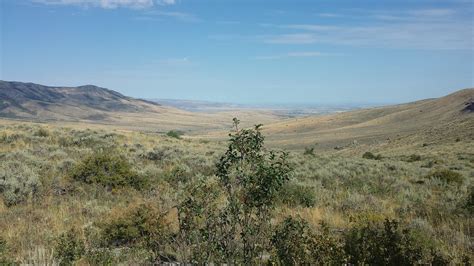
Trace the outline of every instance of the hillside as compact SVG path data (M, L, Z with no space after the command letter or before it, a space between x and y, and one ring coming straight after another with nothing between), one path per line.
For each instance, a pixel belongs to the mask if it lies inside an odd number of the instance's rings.
M130 130L157 131L178 130L200 132L211 130L227 129L234 115L241 117L250 125L261 121L266 122L274 122L280 118L271 112L265 111L257 111L221 112L214 114L194 113L168 106L161 105L156 103L125 96L115 91L91 85L75 87L53 87L30 83L0 81L0 118L38 122L61 123L72 123L77 125L79 123L103 125Z
M474 138L474 114L473 110L474 94L474 88L462 90L441 98L423 100L406 104L366 109L322 116L316 116L279 122L264 126L265 133L269 135L269 142L273 145L296 149L311 146L322 149L342 148L357 145L381 144L391 142L395 140L411 138L410 141L418 140L423 141L443 140L447 135L451 138Z

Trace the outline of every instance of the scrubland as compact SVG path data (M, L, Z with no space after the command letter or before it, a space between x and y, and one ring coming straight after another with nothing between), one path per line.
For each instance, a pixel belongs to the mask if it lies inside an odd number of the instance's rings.
M255 161L246 161L250 166L244 170L265 178L273 176L281 177L281 183L268 185L252 178L247 185L233 184L241 187L233 205L233 191L226 178L243 170L239 168L229 170L232 163L242 163L241 159L221 160L238 154L227 141L212 141L182 138L177 134L161 134L92 129L81 129L21 122L0 125L0 263L104 265L109 264L147 264L163 262L261 264L397 264L467 264L473 262L474 163L473 140L458 139L412 148L392 150L382 148L353 152L338 152L292 151L277 158L252 143L249 149L258 149ZM255 131L250 131L248 141L255 141ZM242 213L234 214L235 206L241 206Z

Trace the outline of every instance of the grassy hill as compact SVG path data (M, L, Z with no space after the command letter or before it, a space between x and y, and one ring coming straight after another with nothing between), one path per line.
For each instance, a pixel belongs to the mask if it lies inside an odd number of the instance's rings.
M0 125L0 261L39 265L72 262L82 265L98 265L122 263L129 265L189 261L224 261L214 243L227 243L227 230L221 230L222 226L229 226L228 220L218 220L225 212L228 201L216 175L219 171L216 166L227 149L227 142L179 139L158 134L134 131L128 132L77 125L73 128L61 126L10 121ZM290 256L311 265L329 261L360 262L365 259L400 259L410 257L423 263L458 264L472 261L472 228L474 161L474 142L469 139L449 139L432 145L412 147L409 143L399 150L389 146L379 146L373 156L365 155L366 150L350 154L340 153L290 151L287 159L292 169L291 177L277 193L273 207L268 210L269 227L262 236L265 241L261 262L270 259L280 261ZM210 233L225 239L218 242L206 237ZM299 252L306 252L305 246L313 256L298 257ZM277 233L279 242L270 242ZM203 258L199 254L212 254ZM254 138L246 138L251 144Z
M30 83L0 81L0 118L74 125L94 124L100 126L130 130L157 131L177 130L189 132L202 132L212 130L228 130L229 122L235 116L241 117L247 126L260 122L267 123L277 121L280 117L269 111L255 111L249 110L221 112L211 114L203 113L194 113L182 110L169 106L160 105L154 102L128 97L112 90L90 85L75 87L53 87Z
M271 145L294 149L313 146L323 150L361 145L368 145L392 143L401 138L408 142L424 142L442 141L447 138L454 139L474 138L474 114L473 110L474 94L474 88L462 90L444 97L436 99L429 99L405 104L352 111L329 115L309 117L283 121L265 125L264 130L269 137L269 141Z

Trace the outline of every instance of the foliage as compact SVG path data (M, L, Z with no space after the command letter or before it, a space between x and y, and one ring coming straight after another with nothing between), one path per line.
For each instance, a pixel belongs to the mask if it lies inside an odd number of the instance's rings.
M7 206L11 206L24 201L37 195L41 187L41 183L38 176L30 167L23 163L18 161L9 161L0 163L0 192L3 197L4 201Z
M315 155L314 152L314 147L305 147L303 154L304 155L309 155L313 156Z
M54 256L60 261L60 265L70 265L74 262L81 258L85 253L85 246L84 242L81 238L76 230L72 229L60 235L56 241L55 247L55 251Z
M448 184L454 183L459 185L463 183L464 179L462 175L454 171L447 169L439 169L441 170L436 170L432 172L425 177L428 179L435 179L439 180Z
M121 156L103 152L99 152L86 158L73 169L71 176L76 180L89 184L99 184L107 187L114 188L129 186L139 189L143 188L145 185L145 180L135 172L133 171L131 166L127 160Z
M274 247L275 259L280 265L340 265L344 264L345 258L344 251L340 242L336 239L330 236L327 227L323 226L323 230L321 234L317 234L312 230L307 222L300 218L287 217L276 229L271 241Z
M224 227L221 226L222 220L222 214L220 208L219 200L222 196L222 190L219 185L215 180L207 180L203 178L197 178L195 181L188 183L184 190L181 203L177 206L178 212L179 231L178 240L181 261L200 264L204 264L208 262L225 262L225 256L221 251L220 247L225 240L225 232L223 232Z
M85 257L87 261L91 265L116 265L116 261L113 253L110 249L106 248L97 248L95 249L90 249L86 251Z
M1 237L0 238L0 265L15 265L14 262L8 257L10 256L8 246L6 241Z
M117 208L113 210L107 220L99 224L102 229L103 242L106 247L133 247L139 246L151 251L155 255L151 259L154 261L162 257L162 246L166 243L171 232L168 224L165 219L166 213L162 212L158 207L150 203L130 204L127 208Z
M261 132L261 125L257 125L252 129L238 129L239 121L234 117L235 134L229 134L230 142L227 150L217 163L217 177L224 190L228 203L224 210L224 216L227 235L221 246L229 263L235 263L252 264L257 259L269 244L269 238L271 223L271 210L275 203L275 197L289 179L291 168L287 160L287 153L266 152L264 148L264 138Z
M386 219L382 227L378 224L369 223L361 227L354 227L345 235L345 250L349 257L349 262L355 264L386 265L410 265L422 263L430 263L427 259L427 251L425 247L418 242L412 231L408 228L401 228L398 221Z
M169 131L165 134L169 137L176 138L176 139L180 139L183 134L183 133L184 132L175 130L171 130Z
M382 158L382 156L380 154L376 155L371 152L365 152L362 157L365 159L377 160L381 160Z
M46 129L45 128L41 128L37 130L34 134L34 136L42 137L46 137L50 136L50 132Z
M471 186L469 190L469 195L468 193L467 199L464 206L465 208L471 215L474 214L474 186Z
M67 232L69 228L81 228L77 238L85 244L85 252L75 264L108 265L119 263L129 265L157 264L167 262L186 264L283 264L277 257L276 234L283 227L285 216L300 217L308 227L306 231L313 244L328 238L345 247L348 233L368 227L380 237L366 237L366 246L377 246L384 230L383 222L385 218L398 219L400 225L397 231L411 241L398 241L402 247L407 243L421 248L423 257L419 262L425 264L460 264L468 262L472 245L471 231L473 198L474 156L470 151L474 143L467 138L462 138L462 143L442 142L421 147L423 140L417 145L405 146L401 141L394 150L384 144L376 147L384 155L383 161L365 159L354 154L362 154L365 146L348 146L342 151L321 152L314 156L303 155L301 151L288 153L285 163L292 166L291 181L285 181L272 196L247 197L253 185L267 187L266 182L235 182L257 176L258 169L271 166L270 152L262 146L260 150L265 162L262 167L245 157L229 166L229 182L217 175L220 156L226 152L228 146L220 141L204 141L193 139L178 141L166 136L132 131L114 131L99 129L73 129L54 125L42 126L18 123L0 126L0 174L12 177L21 172L20 178L37 179L38 187L20 200L34 203L5 206L5 193L0 193L0 237L8 241L8 249L2 255L9 262L32 264L46 258L48 262L52 262L58 232ZM130 172L145 182L145 189L136 190L126 181L108 194L103 187L114 188L101 182L71 182L72 174L89 158L103 154L126 163ZM446 169L462 175L462 183L440 187L440 178L421 179L438 169ZM245 260L243 235L255 248L257 255ZM406 162L411 154L419 154L423 160L418 163ZM231 201L225 184L230 182L237 198ZM43 127L49 131L49 137L38 137L37 130ZM243 132L236 127L233 136ZM252 213L249 219L245 220L245 213ZM304 254L315 254L317 248ZM311 264L342 264L347 262ZM322 220L329 226L319 226ZM93 166L94 172L103 167ZM265 216L257 214L261 208ZM256 133L249 142L255 142ZM254 204L257 200L266 204Z
M419 155L415 154L411 154L408 158L405 159L406 162L412 162L421 161L422 159L423 158Z
M307 207L313 207L316 202L316 196L314 192L314 188L310 186L298 184L293 182L291 182L283 186L276 200L282 203L286 204L292 207L300 206Z

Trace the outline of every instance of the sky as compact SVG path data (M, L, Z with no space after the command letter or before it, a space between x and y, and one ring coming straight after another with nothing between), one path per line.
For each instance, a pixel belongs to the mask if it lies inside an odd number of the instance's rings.
M474 61L473 38L474 9L472 0L256 0L0 0L1 29L0 34L0 80L31 82L54 86L74 86L91 84L112 89L133 97L201 100L256 104L279 103L395 103L442 96L463 88L474 87Z

